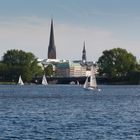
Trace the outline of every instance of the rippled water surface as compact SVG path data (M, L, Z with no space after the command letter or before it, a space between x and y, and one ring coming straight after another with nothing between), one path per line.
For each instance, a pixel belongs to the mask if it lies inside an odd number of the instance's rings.
M40 86L10 86L1 85L0 88L0 139L5 140L44 140L48 139L53 140L108 140L120 140L118 139L127 140L140 140L140 86L100 86L101 90L100 92L96 92L84 90L81 86L61 85L49 85L48 87Z

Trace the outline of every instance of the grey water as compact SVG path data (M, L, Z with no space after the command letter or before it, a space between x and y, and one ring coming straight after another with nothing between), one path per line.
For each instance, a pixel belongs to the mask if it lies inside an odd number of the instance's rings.
M66 140L140 140L140 86L109 86L105 85L100 87L101 91L100 92L84 90L81 86L73 85L50 85L46 86L32 85L19 86L15 85L1 85L0 88L0 140Z

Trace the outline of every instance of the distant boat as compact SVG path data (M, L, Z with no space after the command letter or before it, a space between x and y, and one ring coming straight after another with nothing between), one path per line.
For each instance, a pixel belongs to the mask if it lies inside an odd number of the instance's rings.
M79 81L77 81L77 85L80 85Z
M88 82L88 78L90 77L87 77L83 87L85 89L94 90L98 90L99 92L100 88L99 90L98 88L95 75L94 67L92 65L91 69L90 82Z
M19 76L18 85L24 85L23 81L22 80L21 75Z
M42 80L42 85L48 85L48 83L45 75L44 73Z

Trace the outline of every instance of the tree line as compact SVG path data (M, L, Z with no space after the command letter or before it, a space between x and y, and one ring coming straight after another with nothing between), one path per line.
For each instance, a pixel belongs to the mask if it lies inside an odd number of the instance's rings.
M102 56L100 56L97 62L99 69L99 76L106 81L111 83L116 82L126 82L130 83L137 84L139 83L140 75L140 66L137 61L135 56L131 53L127 52L127 50L120 48L114 48L109 50L105 50L102 52ZM41 76L45 73L48 76L54 75L52 65L50 65L47 67L42 69L42 67L38 65L37 59L33 53L29 52L25 52L21 50L17 50L13 49L14 50L8 50L4 55L0 63L0 81L4 82L7 81L17 82L19 75L22 75L23 80L26 82L31 82L31 81L33 77Z
M21 50L17 50L13 49L14 50L8 50L4 55L0 63L0 81L3 82L11 82L16 83L18 80L20 74L25 82L31 82L32 78L38 76L42 76L44 73L48 75L50 74L51 69L50 65L49 67L44 69L40 66L38 64L37 59L33 53L29 52L25 52Z

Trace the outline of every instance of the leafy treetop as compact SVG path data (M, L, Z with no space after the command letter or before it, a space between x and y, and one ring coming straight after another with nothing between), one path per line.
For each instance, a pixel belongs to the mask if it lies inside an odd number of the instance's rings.
M119 48L113 48L115 49L107 50L103 51L103 55L98 59L99 71L100 75L107 75L105 76L112 78L110 77L114 77L118 76L117 77L125 76L129 73L128 72L136 70L137 68L138 62L137 64L136 57L132 55L133 54L127 52L125 49Z

